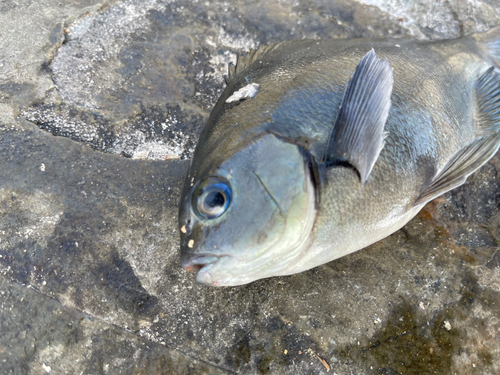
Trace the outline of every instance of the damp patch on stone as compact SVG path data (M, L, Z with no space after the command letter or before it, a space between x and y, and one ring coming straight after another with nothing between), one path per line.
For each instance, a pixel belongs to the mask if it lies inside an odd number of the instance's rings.
M113 123L97 112L66 104L60 105L49 104L30 107L22 112L21 116L53 135L66 137L86 145L98 151L116 154L129 158L138 159L168 160L173 159L191 159L201 129L205 121L203 117L195 115L190 115L178 107L162 106L164 107L142 108L139 114L125 121Z

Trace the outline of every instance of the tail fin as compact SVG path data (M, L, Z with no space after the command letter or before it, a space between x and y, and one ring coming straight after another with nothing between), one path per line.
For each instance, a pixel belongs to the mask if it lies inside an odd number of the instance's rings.
M484 33L476 34L472 36L478 43L495 61L496 65L500 67L500 25Z

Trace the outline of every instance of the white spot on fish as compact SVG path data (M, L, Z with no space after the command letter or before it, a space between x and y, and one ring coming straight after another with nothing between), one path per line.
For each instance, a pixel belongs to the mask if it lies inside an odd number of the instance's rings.
M194 244L194 240L192 238L190 241L189 239L188 246L189 248L193 248Z
M184 224L181 228L181 232L185 234L186 232L187 234L187 231L185 226Z
M44 172L45 170L45 165L43 162L40 167L40 171Z
M251 98L255 97L259 91L259 85L255 83L252 83L248 85L233 93L226 101L226 103L230 103L239 101L244 99Z

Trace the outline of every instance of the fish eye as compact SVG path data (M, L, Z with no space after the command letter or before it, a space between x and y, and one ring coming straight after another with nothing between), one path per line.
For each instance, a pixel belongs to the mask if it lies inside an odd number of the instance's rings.
M192 205L196 214L197 214L204 219L213 219L222 215L227 209L231 201L231 189L228 182L219 177L209 177L198 184L194 191L192 198Z

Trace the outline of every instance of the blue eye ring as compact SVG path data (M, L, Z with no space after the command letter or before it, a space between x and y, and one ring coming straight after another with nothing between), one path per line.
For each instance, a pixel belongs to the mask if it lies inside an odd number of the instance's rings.
M212 176L200 182L194 189L192 197L192 206L195 213L203 219L214 219L220 217L228 208L231 202L232 192L228 181L220 177Z

